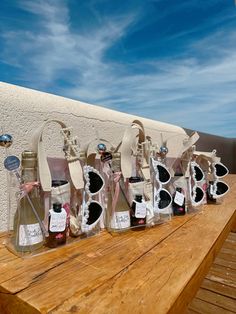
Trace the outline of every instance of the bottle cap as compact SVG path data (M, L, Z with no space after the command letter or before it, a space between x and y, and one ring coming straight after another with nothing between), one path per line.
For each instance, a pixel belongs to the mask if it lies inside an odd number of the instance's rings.
M176 191L181 192L182 192L182 188L180 187L176 187Z
M64 180L52 180L52 187L58 187L64 185L68 183L68 181Z
M106 161L110 161L112 158L112 154L109 152L103 152L101 155L101 161L106 162Z
M136 196L135 194L135 201L140 202L142 202L142 195L141 194L137 194Z
M36 168L37 166L37 153L33 151L23 151L22 156L22 161L21 163L23 168Z
M130 177L129 180L130 183L141 182L143 181L143 178L136 176L132 176L134 177Z
M56 212L61 212L62 204L60 203L54 203L53 206L53 211Z
M112 153L112 161L111 166L112 164L112 170L115 172L119 172L121 169L121 154L118 152L114 153Z

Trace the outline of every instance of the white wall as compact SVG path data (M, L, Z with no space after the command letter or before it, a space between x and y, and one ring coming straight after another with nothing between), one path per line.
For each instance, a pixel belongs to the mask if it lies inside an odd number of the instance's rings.
M13 136L14 142L8 153L16 155L19 157L22 151L30 148L30 142L33 131L41 125L44 120L49 119L58 119L64 122L68 126L73 126L74 134L78 136L82 149L90 141L96 138L95 129L98 130L99 137L107 139L115 145L119 143L122 138L125 128L135 119L139 119L145 125L146 134L151 136L154 142L161 144L160 132L162 132L164 139L174 137L169 146L169 156L174 156L178 148L186 134L182 128L152 120L142 118L73 100L29 89L0 82L0 129L3 128L3 133L7 133ZM6 155L4 148L0 147L0 197L1 201L0 212L0 231L7 230L7 187L6 172L3 166L3 162ZM49 129L45 136L46 147L50 155L56 156L60 155L60 144L62 140L59 134L56 124L54 128ZM157 119L158 117L158 103L157 105Z

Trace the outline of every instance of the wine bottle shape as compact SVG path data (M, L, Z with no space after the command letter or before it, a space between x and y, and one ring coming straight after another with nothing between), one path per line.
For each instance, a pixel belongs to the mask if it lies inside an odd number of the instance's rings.
M47 240L47 245L52 248L56 247L59 245L64 244L66 243L67 229L66 231L67 214L65 209L63 208L61 203L53 203L53 208L49 210L49 220L48 224L49 228L49 236Z
M179 216L181 215L185 215L186 211L185 204L185 197L184 195L181 187L177 187L173 198L172 207L173 211L173 215Z
M114 153L113 158L111 163L112 173L110 180L111 192L108 198L108 218L110 222L110 229L113 231L123 231L130 227L130 207L122 189L121 184L121 160L120 153Z
M146 207L146 202L143 202L143 200L142 195L138 195L135 195L135 199L133 201L131 209L131 226L134 227L141 226L145 226L146 222L146 216L147 212Z
M24 195L24 191L28 191L28 195L33 206L42 222L44 218L44 208L42 198L41 198L39 186L37 182L37 154L32 151L24 151L22 154L22 159L21 164L22 168L21 172L22 184L24 184L24 188L19 200L18 201L18 205L14 219L14 231L13 242L16 251L21 252L31 252L36 250L43 246L44 242L43 234L38 219L33 211L30 203L26 196Z

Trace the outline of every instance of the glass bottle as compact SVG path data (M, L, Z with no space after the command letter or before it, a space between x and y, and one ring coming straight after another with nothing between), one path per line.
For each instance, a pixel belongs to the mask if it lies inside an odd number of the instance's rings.
M37 154L32 151L24 151L22 154L22 159L21 164L22 168L21 173L22 184L24 185L23 193L19 200L17 210L14 219L14 228L13 243L16 251L21 252L31 252L43 246L44 240L43 234L38 220L35 215L33 211L29 202L24 194L24 189L28 191L28 195L38 215L42 222L44 218L44 210L43 201L40 195L40 191L39 186L37 182Z
M172 207L173 211L173 215L179 216L181 215L185 215L186 211L185 204L185 197L183 193L183 191L181 187L177 187L173 198Z
M130 207L122 189L122 185L121 184L122 180L121 173L121 158L120 153L113 153L113 157L111 163L112 173L110 177L110 184L111 190L108 196L108 213L109 229L112 231L124 231L130 227Z
M140 194L136 195L135 194L135 198L132 204L131 211L131 226L134 227L141 226L145 226L146 222L146 213L147 215L146 208L146 204L142 199L142 195L138 195Z
M63 208L61 203L53 203L53 208L49 210L49 215L48 226L49 236L47 240L47 246L51 248L55 248L59 245L64 244L66 243L67 229L66 231L67 214L65 209Z

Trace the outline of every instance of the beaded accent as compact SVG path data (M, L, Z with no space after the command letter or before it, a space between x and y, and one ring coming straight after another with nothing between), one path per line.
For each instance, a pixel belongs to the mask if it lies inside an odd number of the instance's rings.
M162 183L162 184L166 184L171 180L171 176L167 167L161 162L152 158L151 158L154 171L156 175L156 179L158 183L159 182L160 184L159 174L159 170L158 172L157 166L163 167L169 174L169 178L168 181Z
M92 196L98 193L104 186L104 181L99 172L94 168L91 166L87 165L83 167L83 171L85 180L84 195L83 199L84 201L82 205L82 217L81 228L82 232L88 232L92 230L93 228L98 222L102 216L104 210L101 204L94 200L92 200ZM88 225L87 223L89 216L89 205L92 203L96 203L100 205L102 209L101 215L100 216L98 220L91 225ZM99 191L95 193L91 193L90 190L90 183L89 172L93 172L95 173L102 178L103 184L103 185ZM86 203L85 202L85 194L89 195L88 196Z
M195 201L197 196L197 189L199 189L202 191L203 195L203 197L205 193L201 187L196 184L199 183L203 181L205 176L202 170L198 164L194 161L191 161L189 164L191 171L189 179L189 186L191 202L194 206L200 205L204 199L204 197L200 200L197 202ZM196 172L195 168L197 167L200 170L202 174L202 178L199 180L196 179ZM193 185L192 187L191 181L193 181Z
M71 161L78 160L79 150L78 136L71 136L72 132L72 128L71 127L69 128L64 128L61 130L61 134L63 135L65 143L64 144L63 150L65 154L65 158L69 161Z
M202 170L198 164L194 161L191 161L190 164L192 175L191 173L192 178L196 184L196 182L201 182L203 181L205 176ZM195 167L196 167L201 171L202 175L202 179L198 181L196 179L196 174Z

